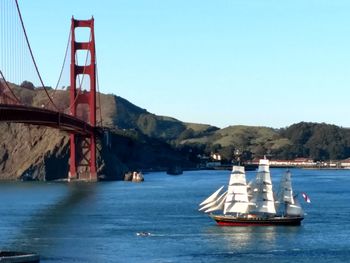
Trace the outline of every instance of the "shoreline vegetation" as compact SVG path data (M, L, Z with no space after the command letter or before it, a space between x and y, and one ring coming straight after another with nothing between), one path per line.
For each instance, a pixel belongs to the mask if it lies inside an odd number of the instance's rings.
M156 115L147 111L118 96L101 94L101 107L104 131L104 136L99 139L97 163L101 180L123 180L125 174L129 171L166 171L173 166L179 166L183 171L214 167L227 164L231 165L235 161L239 161L248 165L254 165L254 161L265 156L271 161L271 167L299 167L317 169L350 167L350 129L323 123L300 122L287 127L278 129L266 127L236 125L227 127L222 129L208 124L188 123L169 117ZM69 153L69 135L63 132L49 128L30 125L0 123L0 139L2 143L0 147L0 180L31 180L48 181L66 178L68 173ZM17 96L25 99L28 105L37 106L43 104L44 94L42 89L22 89L12 84ZM58 90L57 95L61 109L69 106L67 90ZM303 159L306 163L297 165L290 162ZM274 165L274 160L280 161ZM342 160L340 161L325 161L327 160Z
M270 168L276 168L295 169L299 169L326 170L346 170L350 169L350 167L332 166L307 166L279 165L272 165L274 166L270 166ZM221 165L223 166L219 166L210 168L203 168L197 170L232 170L232 165ZM255 170L259 167L258 166L252 165L247 165L249 166L245 166L246 171L250 171Z

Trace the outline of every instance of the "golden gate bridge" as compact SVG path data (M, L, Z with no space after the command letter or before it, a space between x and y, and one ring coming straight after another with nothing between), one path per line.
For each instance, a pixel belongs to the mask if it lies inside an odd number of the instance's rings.
M94 28L94 18L87 20L79 20L72 18L70 31L64 60L57 85L54 89L47 87L44 83L34 56L29 40L18 2L17 0L0 0L0 118L0 122L20 123L50 127L62 130L70 134L70 151L68 180L79 179L97 181L96 156L96 137L101 129L102 121L101 107L99 98L96 60ZM40 101L35 103L24 96L26 90L36 90L42 95ZM65 89L59 88L68 61L70 62L69 69L70 73L69 82ZM83 28L89 30L88 39L83 41L76 38L76 31ZM85 63L80 64L78 60L80 52L85 52Z

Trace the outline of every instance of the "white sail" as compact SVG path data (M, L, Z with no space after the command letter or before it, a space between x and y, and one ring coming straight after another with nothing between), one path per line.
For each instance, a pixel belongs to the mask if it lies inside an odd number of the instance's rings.
M286 215L289 216L303 216L304 214L303 210L300 204L296 198L293 198L293 204L290 203L286 205Z
M304 214L303 210L300 204L296 198L293 194L292 184L291 179L291 175L290 171L287 171L282 178L281 181L280 189L278 195L278 199L276 202L276 206L279 214L283 215L284 216L303 216Z
M285 213L286 205L290 204L292 205L294 204L293 191L292 189L291 174L289 170L284 173L284 174L281 180L280 187L275 205L276 205L276 209L280 214L284 214Z
M293 192L292 188L291 175L290 171L287 171L284 175L282 179L281 188L281 199L280 201L286 202L292 204L294 204Z
M203 211L213 207L216 207L221 201L223 197L226 197L227 191L226 191L223 193L211 202L204 205L205 206L200 207L199 211Z
M251 202L252 202L253 196L254 189L256 192L257 190L255 185L255 181L253 180L251 180L247 185L248 200Z
M266 159L261 159L259 162L259 166L258 171L255 182L253 183L254 187L252 191L252 197L251 201L255 203L255 207L252 208L252 212L268 214L272 215L276 214L275 204L274 199L271 179L269 167L269 161Z
M211 207L204 212L207 213L208 213L220 210L223 210L226 197L227 192L224 193L217 199L216 204Z
M216 205L216 201L218 200L215 200L211 202L206 204L198 209L198 211L204 211L213 206L214 205Z
M226 199L224 205L224 214L231 213L239 213L243 214L248 212L249 201L248 200L247 186L246 181L244 167L240 166L233 166L232 171L230 178L229 183Z
M200 204L198 205L200 206L205 205L212 202L216 200L219 195L221 191L224 187L223 185L222 187L221 187L206 199Z
M199 211L203 211L209 209L213 207L215 207L221 202L222 198L226 197L227 190L226 192L225 190L225 192L221 194L221 195L211 202L206 204L199 209Z

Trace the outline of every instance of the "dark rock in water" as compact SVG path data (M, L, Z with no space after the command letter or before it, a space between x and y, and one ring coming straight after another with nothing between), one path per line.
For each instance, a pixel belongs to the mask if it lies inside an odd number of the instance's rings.
M179 166L171 166L173 167L169 167L167 171L167 174L172 175L181 175L183 172L182 168Z
M39 263L40 261L40 256L34 253L17 252L13 251L0 251L0 262L7 262L26 263Z

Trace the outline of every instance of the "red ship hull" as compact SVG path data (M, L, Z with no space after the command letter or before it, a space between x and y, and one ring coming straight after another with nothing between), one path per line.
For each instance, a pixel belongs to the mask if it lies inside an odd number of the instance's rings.
M212 218L216 221L218 225L223 226L297 226L301 225L301 221L305 218L301 217L284 217L262 218L239 218L231 216L219 215L211 215Z

